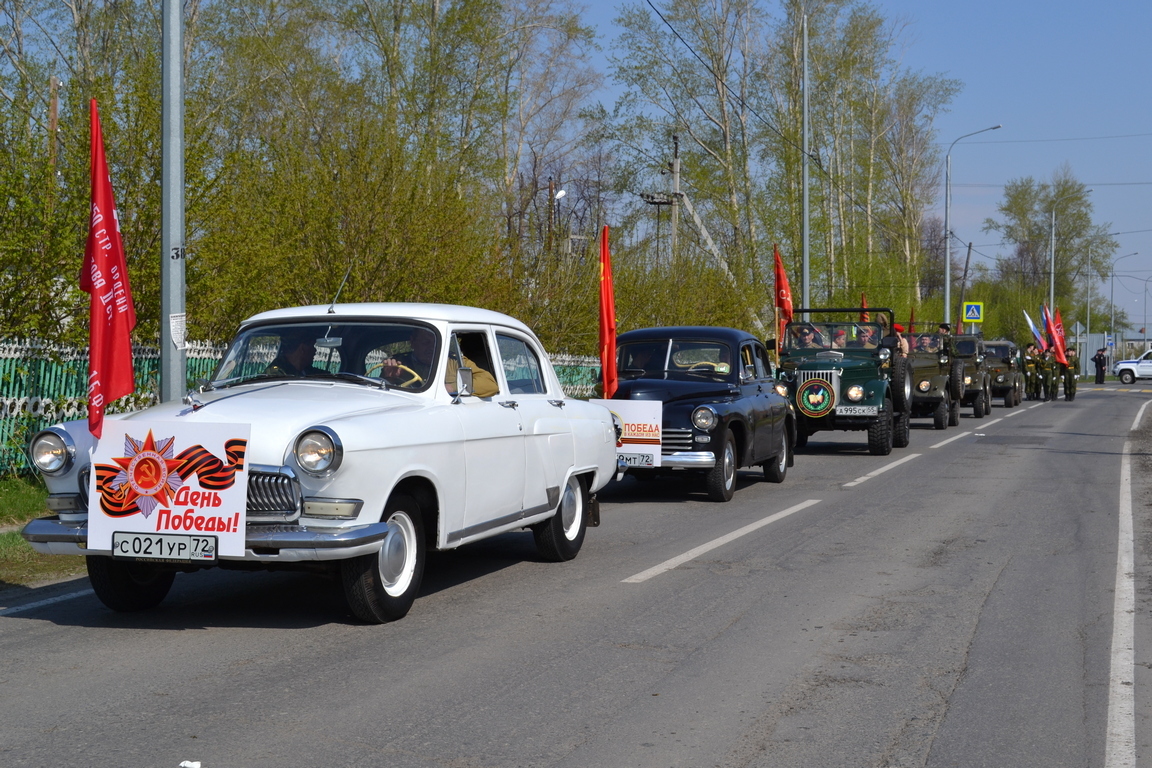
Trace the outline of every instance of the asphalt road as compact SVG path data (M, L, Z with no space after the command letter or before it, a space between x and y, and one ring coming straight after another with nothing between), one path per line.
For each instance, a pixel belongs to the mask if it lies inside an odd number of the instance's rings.
M592 767L1055 766L1118 768L1152 762L1152 619L1152 412L1134 432L1133 421L1152 391L1083 388L1074 403L1025 404L976 420L967 409L959 427L935 432L927 420L915 421L911 445L886 457L868 456L863 432L815 435L781 486L745 471L732 503L710 503L690 482L626 480L601 492L603 525L590 531L581 555L569 564L539 563L528 533L517 533L430 557L424 592L407 618L387 626L359 626L347 615L336 583L315 575L212 572L180 576L161 608L146 615L117 615L101 607L82 579L0 598L0 766L176 766L188 759L204 766ZM1136 562L1117 571L1125 447L1129 445ZM1117 585L1133 584L1135 607L1116 609Z

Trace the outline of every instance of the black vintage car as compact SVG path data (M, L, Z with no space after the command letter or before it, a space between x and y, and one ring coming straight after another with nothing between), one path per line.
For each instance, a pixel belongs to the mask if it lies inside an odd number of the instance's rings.
M643 479L664 472L695 472L702 475L709 498L720 502L732 499L738 467L762 466L766 480L781 483L793 461L795 438L795 416L782 385L778 383L764 345L749 333L729 328L688 326L644 329L627 332L617 338L617 370L620 383L612 399L662 401L661 467L657 469L632 468L628 473Z

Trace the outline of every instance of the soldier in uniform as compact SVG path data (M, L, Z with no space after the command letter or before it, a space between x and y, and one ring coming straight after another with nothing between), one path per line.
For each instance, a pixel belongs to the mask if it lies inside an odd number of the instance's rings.
M1076 349L1072 348L1066 351L1067 366L1064 367L1064 394L1066 402L1074 400L1076 394L1079 366Z
M1043 398L1045 402L1056 399L1058 391L1056 364L1052 354L1051 347L1043 352L1041 358L1040 369L1042 382Z
M1039 398L1040 383L1038 351L1034 343L1029 343L1025 348L1023 359L1023 363L1025 383L1026 400L1035 400Z

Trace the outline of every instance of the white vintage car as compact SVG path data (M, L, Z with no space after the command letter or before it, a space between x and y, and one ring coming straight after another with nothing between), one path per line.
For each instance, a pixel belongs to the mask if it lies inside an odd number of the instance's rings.
M450 305L381 303L302 307L261 313L245 321L210 381L187 398L104 420L104 441L130 439L131 422L188 430L194 425L241 425L250 438L230 455L231 469L215 459L216 480L238 470L247 474L243 537L232 555L216 545L216 523L186 516L187 534L113 532L111 548L89 547L90 508L100 515L99 498L128 506L111 513L130 517L143 510L180 528L180 483L190 480L187 472L169 477L167 491L136 504L129 503L137 485L131 474L152 475L189 458L164 453L163 446L135 444L136 464L91 471L95 442L84 421L69 422L38 433L30 444L31 458L48 483L50 516L29 522L22 535L38 552L86 555L91 584L100 600L114 610L144 610L164 599L177 572L216 566L242 569L314 566L319 562L340 570L350 610L363 621L378 623L405 616L420 588L427 550L451 548L516 529L530 528L543 559L567 561L580 552L587 526L599 524L595 493L619 472L612 415L601 406L566 397L540 342L524 324L498 312ZM220 504L220 494L204 490L202 505ZM221 544L227 519L219 518Z

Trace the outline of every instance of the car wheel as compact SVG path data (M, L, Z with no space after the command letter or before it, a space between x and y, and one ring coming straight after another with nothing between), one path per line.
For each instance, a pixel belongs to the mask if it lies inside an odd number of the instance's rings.
M763 465L765 479L774 483L780 483L784 481L788 470L789 452L788 430L784 427L781 431L781 436L778 454Z
M119 612L136 612L154 608L166 597L174 581L176 571L154 564L119 561L107 556L86 556L86 562L89 579L95 594L106 607Z
M1120 382L1125 385L1132 385L1135 381L1135 377L1131 370L1123 370L1119 375Z
M868 442L870 455L889 455L893 447L893 412L891 398L885 398L883 412L875 422L868 427Z
M423 521L419 504L411 497L398 493L390 499L383 516L388 525L389 531L377 552L343 561L341 569L347 602L354 615L363 621L377 624L400 619L408 613L420 589L426 557L426 545Z
M912 377L909 370L909 362L907 358L897 356L893 359L892 376L892 394L894 405L898 411L906 411L911 402L912 396Z
M735 440L730 430L725 433L723 446L715 465L706 472L705 485L709 498L714 501L728 501L732 498L734 493L737 465Z
M960 403L956 400L951 401L949 406L948 425L950 427L958 426L960 422Z
M798 448L804 448L808 443L810 435L800 427L797 428L795 447Z
M569 477L560 499L556 512L551 518L531 527L537 549L542 558L552 562L563 562L575 558L582 546L587 530L588 491L582 476L573 475Z
M976 397L973 402L973 416L976 418L983 418L985 414L985 396L982 390Z
M893 446L899 448L903 448L908 446L910 442L910 420L911 416L908 410L898 411L894 414L893 426Z
M938 430L943 430L947 428L949 419L950 403L949 399L946 395L936 406L933 412L933 427Z
M1016 404L1015 397L1015 393L1012 389L1006 394L1004 396L1004 408L1013 408Z

